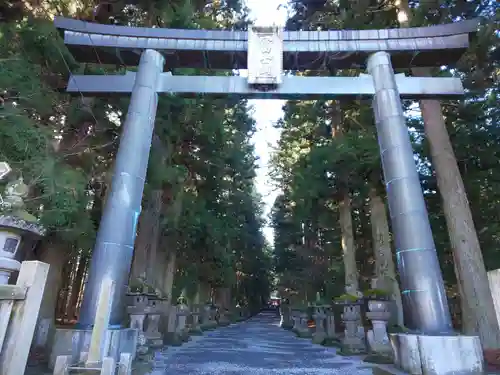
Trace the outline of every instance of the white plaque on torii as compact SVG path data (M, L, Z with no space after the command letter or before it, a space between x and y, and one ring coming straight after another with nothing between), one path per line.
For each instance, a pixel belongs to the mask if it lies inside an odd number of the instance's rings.
M283 34L281 28L275 26L271 27L262 27L252 26L248 32L248 51L247 55L248 73L248 84L253 85L278 85L282 83L283 65Z

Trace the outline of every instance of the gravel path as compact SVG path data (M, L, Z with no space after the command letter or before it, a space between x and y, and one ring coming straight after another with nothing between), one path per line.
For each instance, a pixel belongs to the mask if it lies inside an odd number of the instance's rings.
M299 339L292 333L279 328L279 319L275 313L265 312L244 322L208 332L202 337L193 337L191 341L180 347L174 348L170 347L161 352L156 353L154 370L149 375L153 375L253 375L372 375L371 367L365 363L361 362L359 358L336 355L336 348L328 348L312 344L310 339Z

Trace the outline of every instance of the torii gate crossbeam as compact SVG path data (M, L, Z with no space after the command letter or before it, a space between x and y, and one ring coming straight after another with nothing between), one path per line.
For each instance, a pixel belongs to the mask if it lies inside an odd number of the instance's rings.
M372 98L375 93L375 89L371 75L365 75L358 77L314 77L286 76L282 78L282 83L275 88L265 91L249 86L246 77L230 76L176 76L169 73L159 74L156 92L160 94L174 94L187 96L201 94L225 96L231 94L246 98L257 99L308 99L321 98L325 99L344 98ZM402 74L395 75L398 90L403 99L446 98L460 97L465 93L460 78L407 77ZM124 75L75 75L70 77L67 88L67 92L76 94L81 93L96 95L112 95L121 94L128 95L132 92L136 76L135 72L128 72Z

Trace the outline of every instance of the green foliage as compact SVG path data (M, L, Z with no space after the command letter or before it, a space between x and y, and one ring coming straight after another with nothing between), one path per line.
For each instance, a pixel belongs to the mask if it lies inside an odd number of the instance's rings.
M56 231L59 237L70 242L77 242L84 246L88 246L93 236L93 227L89 217L81 214L86 211L89 200L87 192L88 178L83 170L68 165L54 149L54 131L63 117L62 109L66 104L67 99L59 94L41 79L49 69L57 69L60 62L60 54L55 54L59 40L52 26L45 21L29 23L24 22L1 24L0 31L2 47L0 59L0 88L2 92L3 106L0 110L0 159L8 162L17 174L22 176L33 195L25 200L29 211L34 214L49 231Z
M382 299L384 300L389 298L390 296L390 294L383 290L377 289L369 289L365 291L364 290L363 295L364 297L372 299Z
M359 297L358 296L346 293L339 296L334 299L335 302L355 302L359 301Z

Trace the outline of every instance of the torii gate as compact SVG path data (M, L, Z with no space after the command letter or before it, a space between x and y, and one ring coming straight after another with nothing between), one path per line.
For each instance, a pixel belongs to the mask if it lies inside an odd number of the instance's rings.
M97 95L132 94L118 151L110 194L105 206L93 254L79 321L81 326L93 325L97 296L102 281L106 275L120 285L114 298L110 325L121 324L124 295L132 260L137 220L141 210L141 203L156 113L158 93L237 95L250 98L311 98L372 97L392 226L395 238L398 269L401 276L403 305L416 330L427 333L449 333L452 329L450 315L434 242L401 103L401 97L417 99L428 97L436 98L461 96L464 90L458 78L420 78L395 75L393 69L420 66L438 66L455 63L469 45L469 34L475 33L479 21L472 20L430 27L378 30L283 31L276 28L251 28L248 32L209 30L181 30L103 25L56 17L55 26L63 31L65 43L78 61L138 66L137 73L99 76L75 75L70 77L67 92ZM283 74L283 70L339 68L354 67L367 67L368 73L357 77L297 77ZM164 71L164 64L168 70L178 67L225 69L249 69L248 78L229 76L176 76Z

